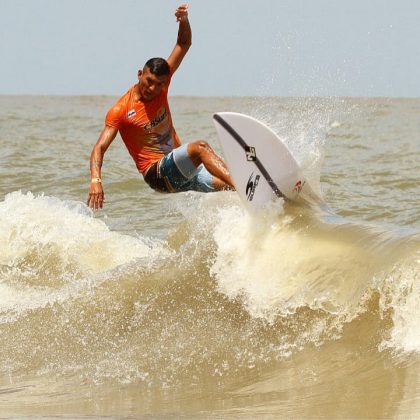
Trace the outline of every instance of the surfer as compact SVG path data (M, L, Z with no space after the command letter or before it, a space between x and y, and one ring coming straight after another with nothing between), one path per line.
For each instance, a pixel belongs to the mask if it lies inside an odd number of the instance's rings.
M233 183L228 170L222 159L216 155L207 142L201 140L182 145L174 128L167 98L169 84L174 73L180 65L191 45L192 34L188 16L188 4L183 4L176 9L175 15L179 25L176 45L168 58L153 58L147 61L143 68L138 71L138 82L108 110L105 120L105 125L92 151L90 159L91 179L87 205L94 209L102 208L105 200L101 177L101 171L104 155L106 151L119 132L139 171L148 185L155 190L161 192L177 192L191 190L206 192L233 189Z

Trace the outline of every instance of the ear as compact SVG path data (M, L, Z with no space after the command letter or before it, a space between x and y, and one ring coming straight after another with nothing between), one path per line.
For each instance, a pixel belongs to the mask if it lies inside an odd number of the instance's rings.
M139 82L143 73L142 70L138 70L138 78Z

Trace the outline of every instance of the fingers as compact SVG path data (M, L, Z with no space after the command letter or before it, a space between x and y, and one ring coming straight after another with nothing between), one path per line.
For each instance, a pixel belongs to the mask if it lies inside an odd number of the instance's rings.
M185 4L181 4L176 10L176 12L181 11L187 11L187 10L189 6L189 4L187 3L183 3Z
M104 193L102 192L94 193L90 192L87 201L87 206L93 209L94 210L98 210L103 208L103 205L105 201Z
M175 14L177 21L179 21L183 18L188 16L188 11L189 5L185 3L181 5L176 9Z

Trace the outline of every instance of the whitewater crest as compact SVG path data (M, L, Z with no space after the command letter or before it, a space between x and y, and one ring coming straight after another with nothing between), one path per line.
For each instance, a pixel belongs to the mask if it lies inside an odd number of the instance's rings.
M313 213L307 209L285 209L283 203L276 203L256 216L247 213L236 197L232 196L229 204L213 207L207 197L198 203L200 222L193 212L188 213L189 220L202 234L195 233L202 240L205 233L211 232L212 252L209 262L209 273L216 281L217 290L233 301L240 301L252 317L274 324L279 317L292 316L304 308L325 313L335 319L335 326L339 329L371 310L370 304L379 296L378 310L384 320L389 316L392 320L392 327L386 328L379 349L391 348L405 352L420 351L417 333L420 329L417 273L419 261L419 236L410 234L403 238L399 232L386 231L374 225L364 225L328 216L325 221L319 213ZM404 242L406 251L402 251Z
M0 203L0 245L2 249L0 256L1 284L0 312L8 319L11 313L17 313L56 302L64 302L70 297L86 291L100 282L101 276L131 262L140 261L142 265L152 266L156 260L170 256L171 252L163 241L155 239L130 236L111 231L103 221L94 218L92 212L82 203L71 201L63 201L57 198L43 195L36 196L29 192L16 191L7 195L4 201Z
M53 197L13 192L0 203L0 241L5 251L0 257L0 328L5 340L0 366L15 372L23 366L29 371L42 375L78 373L84 380L100 383L104 381L136 382L148 387L164 388L195 379L228 377L289 359L311 346L320 347L347 340L355 340L359 330L375 331L374 349L418 353L418 287L416 277L418 241L414 238L393 239L392 233L333 219L324 219L308 209L291 207L282 202L275 203L257 216L246 212L235 193L211 194L186 193L168 198L171 203L167 213L175 212L182 215L182 221L169 227L166 239L124 235L113 231L81 203L63 201ZM401 254L401 241L407 244L405 253Z

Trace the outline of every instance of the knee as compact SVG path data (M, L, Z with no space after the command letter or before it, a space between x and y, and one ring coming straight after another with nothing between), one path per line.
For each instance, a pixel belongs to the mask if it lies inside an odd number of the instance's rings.
M207 150L211 149L209 145L206 141L202 140L199 140L195 142L194 143L199 150Z
M212 150L208 143L203 140L199 140L189 144L188 151L191 157L192 156L200 156L204 153L208 152Z

